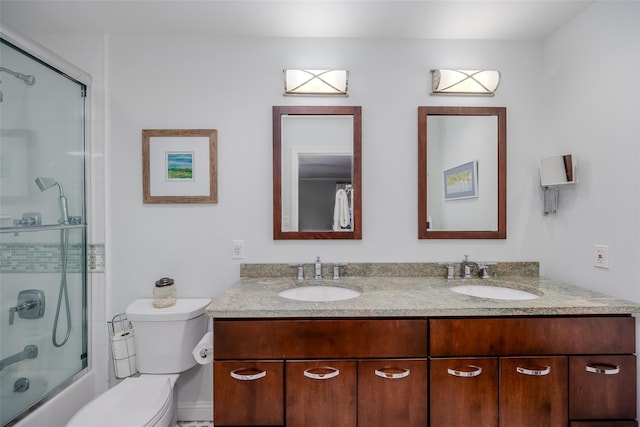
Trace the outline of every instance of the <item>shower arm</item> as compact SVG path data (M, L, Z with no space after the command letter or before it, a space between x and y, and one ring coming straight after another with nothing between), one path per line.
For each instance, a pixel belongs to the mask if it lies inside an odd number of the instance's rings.
M32 75L28 75L21 73L13 71L5 67L0 67L0 72L5 72L12 75L17 78L25 82L25 84L30 85L34 85L35 83L35 77Z

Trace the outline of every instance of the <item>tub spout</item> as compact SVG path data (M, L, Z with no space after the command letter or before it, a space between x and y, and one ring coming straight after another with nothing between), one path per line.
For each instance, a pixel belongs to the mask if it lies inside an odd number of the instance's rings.
M25 345L24 350L11 356L9 356L1 360L0 361L0 371L5 368L5 367L23 360L36 358L38 355L38 347L35 345Z

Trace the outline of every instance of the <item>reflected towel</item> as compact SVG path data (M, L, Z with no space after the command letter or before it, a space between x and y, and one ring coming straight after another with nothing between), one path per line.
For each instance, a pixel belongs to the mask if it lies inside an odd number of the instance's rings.
M348 196L345 190L339 189L336 193L335 199L334 212L334 216L333 231L339 231L350 226L351 221L350 216Z

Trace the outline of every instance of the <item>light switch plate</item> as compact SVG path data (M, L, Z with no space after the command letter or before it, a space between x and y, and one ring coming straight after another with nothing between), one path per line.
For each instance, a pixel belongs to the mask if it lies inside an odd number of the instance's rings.
M233 240L232 245L232 259L244 259L245 257L244 240Z

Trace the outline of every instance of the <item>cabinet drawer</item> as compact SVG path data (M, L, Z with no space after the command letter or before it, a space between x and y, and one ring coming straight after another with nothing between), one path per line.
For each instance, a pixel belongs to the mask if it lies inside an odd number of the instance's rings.
M430 380L430 427L439 427L467 426L480 427L498 427L499 423L498 415L499 382L499 358L450 358L438 359L432 358L430 362L429 370Z
M214 425L219 426L249 426L282 425L284 421L284 362L280 361L214 361Z
M603 420L599 421L571 421L569 425L571 427L638 427L638 422L634 420L616 421Z
M243 359L330 358L364 358L427 357L427 319L383 319L349 320L223 320L215 319L213 324L214 330L214 359Z
M376 360L358 361L358 427L386 427L391 426L414 427L424 427L428 425L427 418L428 399L427 374L427 359L416 360L398 359L400 360L382 359Z
M562 356L528 358L516 357L500 358L499 401L499 411L500 425L505 426L534 427L540 426L551 427L566 427L568 418L568 379L567 358Z
M351 427L357 427L357 378L356 361L324 360L318 361L286 361L286 427L326 427L330 426Z
M570 368L570 419L631 419L636 417L636 357L632 355L602 355L600 356L573 356L569 358Z
M599 317L504 318L434 319L430 320L430 355L436 357L459 356L541 355L582 354L630 354L635 352L635 319L631 317Z

